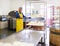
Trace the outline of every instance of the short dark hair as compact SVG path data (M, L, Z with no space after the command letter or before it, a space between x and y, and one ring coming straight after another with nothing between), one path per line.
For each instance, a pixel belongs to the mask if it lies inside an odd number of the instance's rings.
M22 9L22 7L19 7L19 9Z

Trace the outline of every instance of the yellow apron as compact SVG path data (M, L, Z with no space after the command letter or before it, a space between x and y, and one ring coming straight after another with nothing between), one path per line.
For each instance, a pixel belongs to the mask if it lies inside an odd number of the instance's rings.
M20 15L20 18L17 18L16 21L16 32L18 32L22 30L23 28L23 15L22 14L18 14Z

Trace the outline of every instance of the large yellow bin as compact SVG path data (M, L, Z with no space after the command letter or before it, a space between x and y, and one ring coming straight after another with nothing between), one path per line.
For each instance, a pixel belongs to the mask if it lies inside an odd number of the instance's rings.
M22 30L23 30L23 19L19 18L17 18L16 21L16 32L18 32Z

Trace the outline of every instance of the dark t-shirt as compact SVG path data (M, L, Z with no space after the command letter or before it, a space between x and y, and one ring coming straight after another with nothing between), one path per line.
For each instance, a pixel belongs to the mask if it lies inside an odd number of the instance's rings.
M20 18L18 11L16 11L16 18ZM23 14L22 12L23 18L26 18Z

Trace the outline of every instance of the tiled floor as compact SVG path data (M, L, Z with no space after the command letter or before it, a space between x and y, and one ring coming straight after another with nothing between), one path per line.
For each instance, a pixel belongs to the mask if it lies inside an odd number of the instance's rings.
M0 39L2 39L9 36L9 35L13 35L11 34L15 33L15 31L6 29L0 29Z

